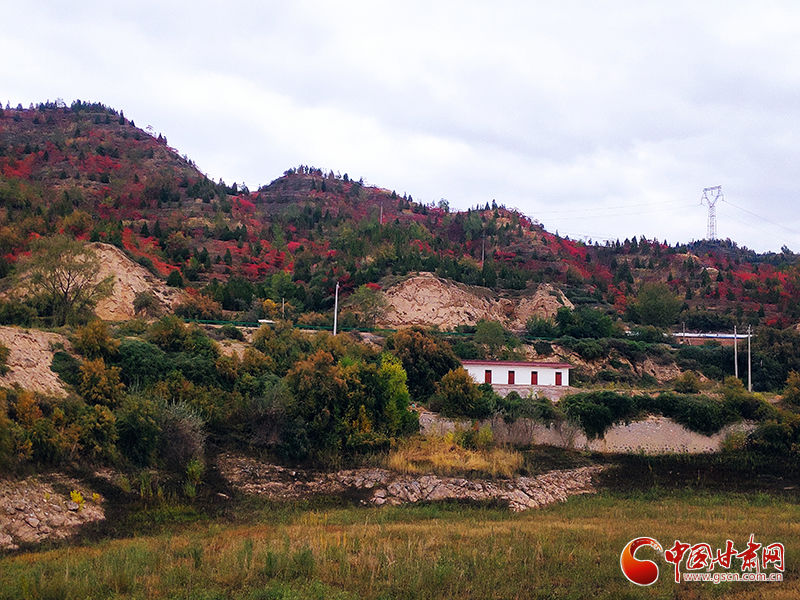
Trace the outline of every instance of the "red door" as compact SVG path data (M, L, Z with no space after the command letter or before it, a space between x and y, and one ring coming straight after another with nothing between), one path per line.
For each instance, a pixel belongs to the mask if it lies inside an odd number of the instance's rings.
M515 383L515 372L513 371L509 371L508 374L508 384L510 384L510 385Z
M555 375L555 385L557 386L561 386L562 384L562 373L560 372L556 372Z
M492 382L492 372L490 369L486 369L488 370L485 370L485 383L487 383L491 384Z
M538 385L538 372L536 371L532 371L531 374L531 385Z

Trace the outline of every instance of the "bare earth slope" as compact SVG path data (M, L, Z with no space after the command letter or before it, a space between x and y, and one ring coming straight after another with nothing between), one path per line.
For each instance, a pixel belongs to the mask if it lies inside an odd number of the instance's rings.
M69 343L67 339L59 334L2 326L0 330L0 343L8 347L10 352L7 364L10 369L8 373L0 378L0 387L10 387L17 383L25 389L45 394L62 397L66 396L67 392L57 374L50 369L54 352L52 347L60 343L65 349L69 349Z
M112 321L127 320L135 317L133 302L137 293L149 291L154 295L162 309L169 310L181 295L179 290L166 286L165 283L142 266L133 261L120 250L112 245L101 243L94 243L91 247L95 250L101 263L101 267L98 277L98 281L110 275L114 276L114 286L111 296L100 301L97 306L95 312L100 319Z
M419 273L387 289L385 295L389 307L380 325L398 327L413 325L438 326L444 329L450 329L460 325L473 325L482 319L497 321L512 329L521 330L531 316L552 318L560 307L574 308L572 303L558 290L549 284L541 284L534 292L526 291L516 298L500 297L487 288L466 285L439 278L431 273Z

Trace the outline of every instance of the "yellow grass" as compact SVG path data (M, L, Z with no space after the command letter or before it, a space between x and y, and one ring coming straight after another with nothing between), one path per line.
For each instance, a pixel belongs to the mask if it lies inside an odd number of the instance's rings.
M455 443L453 434L439 437L418 437L403 441L396 449L392 450L388 458L388 467L393 470L406 473L427 473L432 472L444 475L467 473L478 473L492 477L511 477L518 472L523 463L523 456L517 451L497 446L489 448L472 450L462 447Z

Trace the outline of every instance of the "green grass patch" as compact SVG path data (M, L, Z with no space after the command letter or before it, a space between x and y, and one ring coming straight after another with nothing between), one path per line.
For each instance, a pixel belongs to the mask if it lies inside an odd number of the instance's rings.
M282 511L263 510L238 523L222 519L187 524L180 529L137 537L0 557L0 598L340 598L397 599L458 598L642 598L642 591L625 580L618 569L620 551L631 538L648 534L666 545L677 539L721 545L727 537L742 545L752 532L762 542L783 541L787 548L785 584L674 585L662 565L662 578L645 592L648 598L791 597L796 587L800 557L800 506L796 500L765 494L673 492L656 489L628 492L605 492L595 496L576 497L563 504L519 514L496 508L464 506L452 503L380 508L285 505Z

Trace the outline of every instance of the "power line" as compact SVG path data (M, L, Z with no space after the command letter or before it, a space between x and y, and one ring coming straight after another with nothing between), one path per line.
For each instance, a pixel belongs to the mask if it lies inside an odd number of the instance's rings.
M781 224L766 218L754 212L723 199L723 202L748 214L774 226L781 228L788 232L796 235L800 235L799 231L792 229Z

